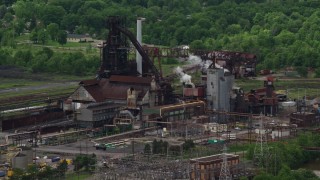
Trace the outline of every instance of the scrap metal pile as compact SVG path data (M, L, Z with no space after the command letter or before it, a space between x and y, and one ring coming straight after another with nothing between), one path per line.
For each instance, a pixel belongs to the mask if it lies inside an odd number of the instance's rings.
M189 161L185 160L175 160L167 159L166 157L156 158L155 159L147 156L138 156L140 157L135 156L136 159L134 161L132 158L126 159L118 159L111 161L111 164L109 163L106 168L100 169L95 175L95 179L106 179L110 180L121 179L164 179L189 179L190 172L190 168Z

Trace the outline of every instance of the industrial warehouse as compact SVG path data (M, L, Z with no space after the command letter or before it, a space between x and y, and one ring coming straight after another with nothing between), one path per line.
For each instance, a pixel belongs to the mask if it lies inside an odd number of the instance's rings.
M260 88L244 92L243 88L236 85L235 80L241 78L251 78L256 77L257 56L249 53L222 51L203 51L184 48L166 48L142 45L141 38L141 19L137 19L137 37L125 27L125 20L117 15L107 18L108 35L106 41L99 45L101 62L96 78L81 80L73 93L58 97L49 98L43 101L45 105L20 107L18 103L7 107L1 113L1 130L7 133L2 140L2 147L5 157L1 159L3 164L8 163L8 177L12 168L26 169L29 163L51 164L60 161L61 157L53 156L37 160L37 153L48 152L61 154L71 165L72 154L79 153L95 154L99 157L106 158L102 168L97 168L94 175L96 179L223 179L239 179L243 177L253 178L257 173L257 168L267 168L266 157L268 157L268 142L278 141L296 136L299 128L305 128L319 124L318 102L305 100L287 101L284 94L277 93L274 86L277 81L273 76L264 76ZM245 152L236 153L228 152L228 145L245 143L255 144L253 162L243 161ZM161 65L161 57L179 58L182 62L193 62L181 67L175 67L171 75L163 76ZM205 148L205 152L191 152L186 156L188 141ZM21 112L26 111L30 115L10 117L6 114ZM291 112L285 120L278 117L283 111ZM196 72L202 74L193 78L189 75ZM81 143L72 149L68 144ZM151 147L157 143L162 144L157 148ZM132 61L132 54L137 56Z

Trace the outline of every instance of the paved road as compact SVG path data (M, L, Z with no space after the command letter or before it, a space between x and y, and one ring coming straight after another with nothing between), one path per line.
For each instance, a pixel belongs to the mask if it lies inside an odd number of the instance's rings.
M41 146L33 149L38 152L43 152L60 154L64 154L70 156L70 155L85 154L90 154L94 153L95 154L99 157L104 157L119 158L125 156L132 153L132 145L128 144L126 147L114 148L105 150L107 151L101 150L96 150L94 146L94 143L89 140L84 140L73 143L55 146ZM145 146L141 143L137 143L136 141L134 148L134 153L139 153L143 151L144 147Z

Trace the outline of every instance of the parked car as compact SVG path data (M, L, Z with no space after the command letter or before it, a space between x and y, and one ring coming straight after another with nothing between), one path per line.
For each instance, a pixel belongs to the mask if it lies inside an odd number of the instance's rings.
M241 131L241 128L237 127L235 127L235 130Z

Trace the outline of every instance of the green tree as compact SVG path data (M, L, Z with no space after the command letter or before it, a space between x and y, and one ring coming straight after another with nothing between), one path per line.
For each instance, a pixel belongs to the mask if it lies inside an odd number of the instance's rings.
M152 154L151 153L151 148L150 144L146 144L144 148L144 153L148 155Z
M16 45L14 37L14 31L12 30L6 30L8 31L4 31L1 38L1 46L9 46L13 48L15 48Z
M36 5L35 1L18 1L14 4L13 9L17 18L22 19L27 21L37 16L36 12L38 12L37 9L37 3ZM38 5L40 5L39 3Z
M25 22L20 19L16 20L13 22L13 28L15 32L16 35L20 36L23 32L25 28Z
M248 177L243 176L245 177L240 177L240 179L238 180L249 180Z
M66 14L63 18L61 22L61 27L65 29L71 33L73 33L77 25L79 25L79 16L76 14Z
M36 56L35 56L32 61L31 63L31 67L32 71L36 73L40 72L44 72L46 66L45 65L48 58L45 54L40 54Z
M34 165L29 165L26 170L25 176L26 176L33 179L37 179L38 173L39 173L39 169L38 169L37 165L33 164Z
M186 140L183 145L183 150L188 151L190 149L195 147L195 145L193 141L194 140Z
M57 40L60 45L65 45L67 42L67 33L64 31L60 30L57 35Z
M53 168L49 166L45 166L44 169L40 169L42 170L38 172L37 177L40 179L53 179L56 175L57 177L58 172L56 172Z
M37 30L33 30L30 34L30 39L34 44L38 43L38 34Z
M59 163L57 167L58 175L60 177L64 177L66 172L68 168L68 165L66 160L64 159L63 161Z
M32 59L33 59L33 55L31 51L29 50L19 50L15 53L14 58L14 63L19 66L24 67L28 66Z
M48 33L45 29L41 29L40 31L39 29L38 36L38 42L39 42L43 45L47 43L48 41L49 36L48 38Z
M277 179L273 176L269 174L263 173L264 174L260 174L254 177L253 180L273 180Z
M66 11L62 8L64 7L58 6L54 6L49 4L40 9L40 12L41 16L39 17L42 21L45 26L50 24L51 23L61 24L60 23L63 17L66 13Z
M206 49L205 43L203 41L199 40L195 40L190 43L190 48L193 49L198 49L202 50Z
M12 180L21 180L23 176L24 172L22 169L13 169L13 175L9 178Z
M318 67L315 71L315 76L314 77L316 78L320 78L320 67Z
M308 71L307 67L301 66L300 67L296 67L296 69L299 75L303 77L307 77L308 73Z
M36 55L41 55L42 54L46 55L47 59L49 59L54 55L54 51L48 47L43 47L42 50L37 52Z
M5 5L0 5L0 19L2 19L6 13L7 11L7 9Z
M50 23L47 27L47 29L46 29L51 38L51 40L56 41L57 41L58 37L59 29L59 25L55 23Z
M3 19L5 22L9 24L9 23L13 21L14 18L11 12L8 12L4 15Z

